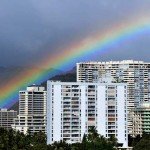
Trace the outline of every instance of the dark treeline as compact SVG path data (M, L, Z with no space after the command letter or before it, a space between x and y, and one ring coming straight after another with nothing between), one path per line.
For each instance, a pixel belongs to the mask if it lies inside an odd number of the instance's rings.
M133 147L133 150L150 150L150 134L143 133L142 137L138 136L134 138L133 139L130 135L128 139L129 143L129 146Z
M46 135L43 133L42 132L36 133L33 135L32 135L28 132L25 136L23 133L17 132L11 129L12 130L7 130L3 128L0 128L0 150L115 150L115 148L114 148L117 144L117 142L115 138L107 139L102 136L99 135L95 129L96 128L92 128L89 133L87 137L86 134L83 138L83 139L82 143L68 144L64 141L56 142L54 144L48 145L46 143Z
M109 139L107 139L97 133L97 132L94 127L91 129L88 135L84 135L82 142L83 143L68 144L64 141L56 142L50 145L47 145L46 142L46 135L43 133L42 132L36 133L33 135L32 135L28 132L25 136L23 133L17 132L11 129L12 130L7 130L3 128L0 128L0 150L115 150L118 145L116 138L112 137ZM131 137L130 140L131 141L130 145L134 146L134 150L149 150L150 148L150 135L143 135L143 138L136 138L131 140Z

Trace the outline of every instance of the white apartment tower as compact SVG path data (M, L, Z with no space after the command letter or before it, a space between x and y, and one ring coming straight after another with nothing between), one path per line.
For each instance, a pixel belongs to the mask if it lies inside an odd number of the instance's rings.
M14 125L11 126L16 130L18 130L23 133L26 134L28 130L31 133L39 132L40 131L45 132L46 128L46 108L47 92L46 92L44 87L34 85L27 87L27 89L19 92L19 114L17 118L15 121Z
M127 126L127 110L126 104L127 96L126 91L127 93L127 88L126 84L122 83L85 83L73 82L75 83L67 82L58 82L48 81L47 86L47 143L50 144L56 141L64 140L70 143L81 142L84 134L88 134L88 130L91 126L95 126L99 134L100 134L108 138L113 135L117 138L119 143L122 143L123 147L128 147Z

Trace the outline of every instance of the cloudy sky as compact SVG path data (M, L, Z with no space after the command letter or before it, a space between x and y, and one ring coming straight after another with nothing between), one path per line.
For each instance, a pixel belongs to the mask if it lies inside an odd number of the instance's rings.
M60 49L73 42L85 38L91 34L102 31L110 28L116 24L122 22L126 22L129 18L135 19L139 16L150 15L150 0L10 0L0 0L0 66L15 66L28 65L35 64L41 60L46 56L55 53L59 53ZM139 36L131 40L124 41L116 46L111 48L112 50L105 54L93 58L93 60L111 60L132 59L150 61L150 33L144 33Z

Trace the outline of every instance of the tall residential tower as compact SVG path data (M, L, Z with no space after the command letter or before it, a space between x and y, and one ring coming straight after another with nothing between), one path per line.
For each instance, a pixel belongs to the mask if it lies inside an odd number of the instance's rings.
M84 134L88 134L89 127L95 126L99 134L103 135L107 138L114 136L118 139L118 142L122 144L126 148L128 144L127 119L127 110L126 104L127 96L126 91L127 93L127 88L126 84L118 83L83 83L73 82L75 83L67 82L56 82L48 81L47 94L47 143L50 144L56 141L64 140L70 143L81 142Z
M33 133L41 131L45 132L46 128L46 108L47 92L46 92L44 87L40 86L33 85L28 87L27 86L27 90L21 91L19 93L19 114L17 119L15 119L15 122L13 126L12 126L13 128L22 132L25 134L26 134L28 130L29 132Z
M100 62L85 62L77 63L77 81L80 82L103 82L102 78L112 77L114 78L114 82L122 82L127 83L128 87L127 88L128 100L127 98L128 105L127 103L128 111L129 112L137 106L142 102L145 102L150 101L150 63L148 63L141 61L125 60L124 61L120 61ZM132 124L129 117L128 125L129 127L129 135L131 132Z
M124 82L128 84L128 107L130 108L134 108L134 107L139 105L139 103L145 101L149 101L150 99L150 93L149 95L150 89L150 63L148 63L141 61L125 60L124 61L120 61L100 62L89 62L77 63L77 81L80 82L101 82L101 78L105 76L105 77L109 77L111 76L118 82Z

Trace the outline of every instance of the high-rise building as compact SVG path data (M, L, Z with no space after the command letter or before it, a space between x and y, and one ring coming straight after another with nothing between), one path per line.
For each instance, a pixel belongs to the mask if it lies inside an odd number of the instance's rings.
M17 111L4 109L0 109L0 127L2 127L7 129L11 129L11 126L14 122L14 118L18 117L17 116Z
M77 81L80 82L102 82L102 78L105 77L113 77L116 82L122 82L127 83L128 87L127 88L128 100L127 98L128 106L127 104L128 111L128 115L132 109L136 108L141 102L145 101L150 101L150 63L142 62L144 61L122 60L124 61L120 61L100 62L85 62L77 63ZM133 132L131 130L132 126L132 123L130 117L128 120L129 134Z
M39 132L40 131L45 132L46 130L46 108L47 92L46 92L44 87L40 86L33 85L28 87L27 86L27 90L21 91L19 93L19 114L13 126L12 127L17 130L24 133L25 134L26 134L28 130L31 133Z
M126 102L127 98L127 88L126 84L122 83L83 83L73 82L75 83L67 82L58 82L48 81L47 86L47 143L50 144L56 141L64 140L70 143L81 142L84 134L88 134L89 127L95 126L99 134L103 135L107 138L114 136L117 138L119 143L122 143L123 147L128 147L127 116L127 106Z
M131 117L132 119L133 124L132 129L133 127L132 131L132 134L130 134L134 137L136 137L138 135L142 136L143 132L144 133L150 134L150 102L144 102L140 104L137 108L133 109L133 112Z

